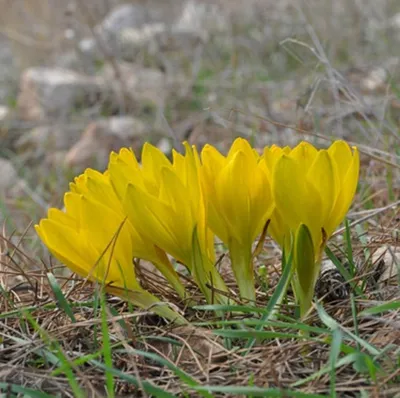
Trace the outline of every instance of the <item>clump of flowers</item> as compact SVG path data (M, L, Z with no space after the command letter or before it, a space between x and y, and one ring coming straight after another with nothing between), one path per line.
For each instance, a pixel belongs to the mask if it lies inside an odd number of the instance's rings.
M199 154L194 146L185 143L185 154L174 151L171 161L157 148L149 144L144 145L140 164L131 150L125 148L111 155L108 169L104 174L88 169L72 183L64 198L65 210L49 209L48 217L35 226L40 237L52 254L76 273L100 284L109 292L122 297L143 308L152 307L155 312L169 319L184 322L182 317L158 298L142 288L135 274L134 258L151 261L181 298L185 298L187 294L184 286L170 259L171 258L184 265L208 302L224 304L228 302L228 289L216 266L214 245L216 236L225 244L229 251L233 273L242 299L254 301L256 297L253 263L253 244L260 233L267 231L286 253L293 252L293 266L292 285L303 316L310 308L324 248L328 239L342 221L350 206L357 186L359 167L359 156L356 148L352 149L343 141L336 141L327 149L318 150L306 141L293 148L266 147L262 155L258 154L245 139L237 138L226 156L209 144Z

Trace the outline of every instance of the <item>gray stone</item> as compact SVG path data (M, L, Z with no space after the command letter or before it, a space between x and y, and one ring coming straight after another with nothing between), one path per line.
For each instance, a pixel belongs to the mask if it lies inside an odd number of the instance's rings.
M144 68L128 63L120 62L118 65L121 80L123 84L122 88L120 83L115 76L115 71L110 65L106 65L103 70L102 75L104 81L108 83L117 95L122 89L133 101L150 103L156 105L161 105L168 94L167 88L169 83L164 73L157 69L148 68Z
M209 32L222 32L229 29L230 23L226 15L218 4L207 4L193 0L188 0L182 10L181 14L175 24L175 28L182 31L190 31L203 32L203 35Z
M16 67L11 49L7 40L3 39L0 39L0 104L7 104L11 99L15 97L17 91L18 81L18 71Z
M208 36L207 32L193 29L186 29L174 27L169 27L164 24L156 23L158 24L149 24L139 29L128 28L121 31L119 41L120 45L121 57L125 60L134 60L137 52L146 49L153 54L157 54L161 51L177 51L192 52L195 47L199 44L207 41Z
M88 167L96 167L100 169L105 169L108 163L109 155L111 151L117 151L122 147L136 147L146 139L146 134L150 132L149 128L141 121L135 118L128 116L118 116L105 119L100 119L89 124L79 140L71 148L65 155L64 164L65 166L73 168L78 171L81 171Z
M4 193L14 185L19 178L16 170L12 163L8 159L0 158L0 193Z
M33 67L27 69L22 75L20 81L20 93L18 97L17 106L20 117L24 120L41 121L51 117L54 118L64 118L70 115L71 111L93 104L104 91L104 86L100 80L94 77L79 74L70 70L59 68Z
M26 154L28 158L38 158L49 152L67 150L79 139L84 126L83 124L58 124L56 125L45 125L36 127L22 135L15 143L15 147L18 152Z
M87 58L104 60L105 55L122 58L122 50L120 40L121 32L127 29L139 30L147 24L162 23L171 26L180 14L184 0L148 0L142 4L122 4L112 9L102 22L97 25L94 29L95 37L90 37L83 39L79 42L78 47L82 54Z

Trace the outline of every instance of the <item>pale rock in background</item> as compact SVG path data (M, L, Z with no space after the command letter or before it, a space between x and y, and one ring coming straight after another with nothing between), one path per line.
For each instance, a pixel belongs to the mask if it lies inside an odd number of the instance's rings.
M95 165L100 169L105 169L108 163L110 151L117 151L122 147L136 147L142 142L149 130L143 122L132 117L126 116L120 117L113 117L96 121L89 124L79 140L76 144L72 146L65 156L64 165L82 171L86 168Z
M20 92L18 97L17 106L20 116L23 120L40 121L49 118L66 118L75 108L81 104L86 104L97 101L104 90L104 85L98 78L79 74L73 71L59 68L34 67L26 69L21 77L20 84Z

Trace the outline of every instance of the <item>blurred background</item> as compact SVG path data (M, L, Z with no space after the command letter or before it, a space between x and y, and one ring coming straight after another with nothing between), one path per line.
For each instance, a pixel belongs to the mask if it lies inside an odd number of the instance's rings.
M139 155L142 142L150 141L168 155L185 139L200 147L209 141L223 150L238 136L246 137L258 148L269 144L292 145L305 138L318 145L327 145L332 137L341 137L364 146L365 150L397 163L400 115L400 4L398 0L138 0L134 1L98 0L0 0L0 220L9 231L22 231L45 214L49 206L62 207L62 197L73 177L88 167L105 170L110 151L129 145ZM367 196L381 183L372 177L379 172L388 175L391 169L383 170L375 167L364 189Z

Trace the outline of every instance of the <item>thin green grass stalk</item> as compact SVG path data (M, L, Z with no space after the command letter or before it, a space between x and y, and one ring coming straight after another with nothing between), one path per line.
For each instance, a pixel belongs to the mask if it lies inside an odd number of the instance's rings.
M124 319L119 319L115 322L117 322L125 333L130 333L130 328L127 324ZM113 307L111 305L108 309L114 317L119 317L120 315L116 309ZM128 312L130 313L134 313L133 308L130 308L130 306L128 306Z
M386 167L387 172L386 175L386 185L388 188L388 193L389 201L391 202L395 200L396 198L394 191L393 184L393 168L388 165Z
M264 308L260 308L248 305L240 305L220 304L208 304L204 305L198 305L191 308L202 311L212 311L224 313L226 312L249 313L257 313L264 314L267 310Z
M85 393L80 387L75 376L74 371L70 362L64 354L62 349L59 344L58 341L52 340L45 330L42 329L31 315L30 313L25 312L22 310L24 315L35 331L37 331L41 337L41 338L51 349L55 351L55 354L58 359L57 365L60 366L60 363L64 368L64 373L70 386L75 398L85 398Z
M323 328L317 327L302 323L289 323L277 321L264 321L248 319L244 319L242 320L224 320L209 322L197 322L190 324L193 326L205 327L208 326L238 326L253 327L262 325L263 327L267 326L272 327L278 329L280 328L285 329L292 329L300 331L301 330L317 334L324 334L329 333L329 330Z
M260 397L279 398L326 398L326 396L318 394L308 393L292 390L280 388L265 388L249 386L217 386L205 385L203 386L196 387L192 389L198 392L208 391L212 393L221 394L224 396Z
M343 265L331 250L328 246L327 248L326 246L325 251L328 257L334 264L344 278L347 284L348 283L349 283L353 290L356 292L357 296L364 297L363 291L360 288L356 283L352 281L353 278L349 272Z
M94 291L94 298L93 315L93 319L98 319L100 314L101 314L101 296L100 289L96 288ZM100 349L100 347L98 335L98 326L96 322L93 326L93 340L94 346L96 349Z
M351 237L351 232L348 220L346 217L345 222L345 231L344 233L346 245L346 252L348 261L350 265L351 274L352 278L353 278L356 273L356 267L354 263L353 253Z
M98 351L97 352L81 356L71 361L71 365L75 366L73 367L78 367L84 365L89 362L93 360L102 356L103 355L103 351L102 349ZM58 376L61 374L65 373L66 367L67 366L62 365L58 367L58 368L51 372L51 376L54 377Z
M72 323L76 323L76 319L72 310L58 283L56 279L52 273L47 273L48 280L55 296L57 303L58 307L62 309L70 319Z
M282 265L283 273L265 309L265 311L261 319L261 322L264 322L275 319L275 315L287 292L288 287L292 277L293 273L292 264L293 253L292 249L287 262L285 260L285 256L283 252L282 259ZM252 337L245 346L246 348L244 355L247 355L256 342L256 338ZM261 324L256 327L256 331L261 331L265 327Z
M134 355L138 355L151 360L157 362L166 367L174 373L184 383L190 388L200 386L200 383L198 382L191 376L183 370L170 361L154 353L147 352L139 350L133 349L128 351L130 353ZM213 396L204 390L201 395L206 398L213 398ZM122 352L126 353L127 352L124 348L123 350L117 350L114 352Z
M354 227L358 236L359 242L360 240L363 249L364 257L369 264L370 266L371 264L371 252L368 245L367 234L363 229L363 227L359 224ZM366 288L367 284L367 278L362 279L361 287L361 291L364 292ZM371 267L367 267L368 270Z
M46 349L39 347L31 350L31 352L33 352L43 359L46 363L51 365L54 366L58 366L60 361L58 357L52 352ZM13 341L18 343L22 346L25 345L27 346L31 344L31 341L20 338L15 336L9 335L8 338ZM21 318L25 315L21 314Z
M323 343L323 340L309 336L305 333L297 333L277 332L273 331L253 330L234 330L218 329L213 331L213 333L219 336L224 337L228 337L234 339L254 339L259 340L274 339L278 338L283 339L292 339L307 340L319 342Z
M340 329L335 329L332 334L331 351L330 349L329 363L331 368L330 375L330 398L336 398L337 394L336 393L336 367L339 356L341 351L341 347L343 336L343 334Z
M388 311L396 311L400 309L400 300L394 300L396 301L389 302L365 309L357 314L360 316L369 316L374 315L381 314Z
M291 384L290 387L295 388L299 387L319 378L324 375L332 372L331 364L328 364L314 373L307 377L303 379L297 381ZM348 365L352 364L356 361L358 357L358 353L353 353L341 358L336 361L335 366L335 370Z
M17 229L16 226L12 220L13 220L13 217L6 204L0 197L0 214L1 214L6 226L10 231L14 231Z
M15 306L12 300L10 299L9 294L3 287L0 283L0 293L4 298L7 303L11 308L15 308ZM17 310L13 311L14 312L18 313L20 312L18 308ZM2 315L3 314L0 314L0 320Z
M111 368L106 366L101 362L95 360L91 360L90 363L98 368L110 373L114 376L118 377L139 388L142 387L144 390L144 392L158 398L176 398L176 396L158 387L147 381L140 381L135 377L131 375L125 373L112 367Z
M105 364L107 368L113 368L112 357L112 348L111 348L109 332L107 318L107 309L105 297L105 293L101 293L101 321L103 356ZM107 396L110 398L115 398L115 387L113 374L106 369L106 382Z
M350 293L350 300L352 313L354 328L354 332L357 337L359 337L359 333L357 315L357 311L356 304L354 298L354 294L352 293ZM357 342L356 341L357 348L360 352L360 344Z
M22 393L24 397L35 398L54 398L54 396L41 391L36 390L18 385L12 383L0 382L0 393L4 392L4 396L2 393L1 396L4 397L11 397L13 393L18 394L19 397Z
M41 306L31 306L25 307L23 308L24 312L26 312L30 313L39 310L44 311L48 311L46 310L52 311L59 306L56 305L58 304L53 303L49 303ZM18 316L21 314L21 308L6 312L0 314L0 320L11 318ZM86 301L88 302L74 303L69 303L69 305L73 308L89 307L94 308L93 301Z
M319 316L321 320L326 326L332 330L339 328L352 340L357 343L371 354L374 355L379 355L383 352L374 346L348 330L346 330L335 320L330 316L320 304L316 304L317 311Z

